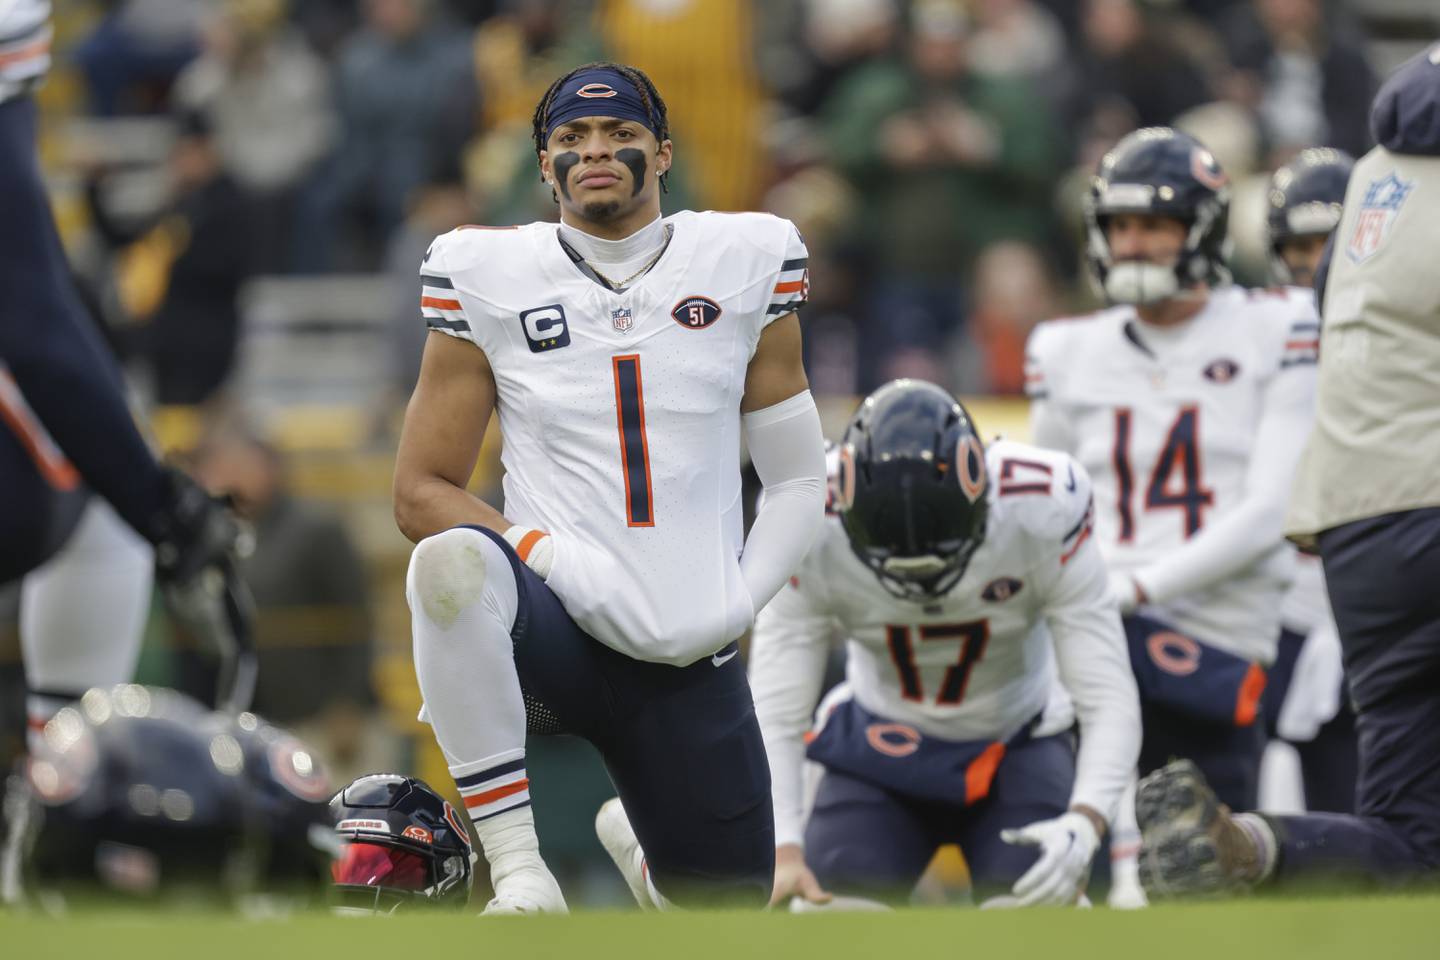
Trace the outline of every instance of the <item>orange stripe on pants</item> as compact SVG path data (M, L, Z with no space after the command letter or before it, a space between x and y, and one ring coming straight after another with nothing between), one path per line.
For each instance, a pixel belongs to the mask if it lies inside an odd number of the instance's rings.
M1235 709L1234 720L1236 727L1249 727L1256 719L1259 703L1267 682L1267 676L1263 668L1258 664L1252 662L1240 686Z
M965 777L966 785L965 804L973 804L988 796L996 771L1006 752L1006 744L997 741L989 745L967 768Z

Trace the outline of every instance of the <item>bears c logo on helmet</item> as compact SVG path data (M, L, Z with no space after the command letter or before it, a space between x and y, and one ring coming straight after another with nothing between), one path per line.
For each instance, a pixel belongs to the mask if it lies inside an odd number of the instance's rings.
M983 450L974 436L968 434L960 437L955 454L955 467L961 490L972 504L983 494L986 480L985 465Z

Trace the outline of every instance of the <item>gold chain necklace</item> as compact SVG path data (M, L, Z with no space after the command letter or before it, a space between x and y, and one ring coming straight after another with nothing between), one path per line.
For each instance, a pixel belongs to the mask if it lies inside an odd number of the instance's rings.
M667 245L663 245L658 252L637 271L629 277L618 283L612 280L598 269L594 264L587 260L586 262L590 269L613 290L621 290L650 270L664 253Z

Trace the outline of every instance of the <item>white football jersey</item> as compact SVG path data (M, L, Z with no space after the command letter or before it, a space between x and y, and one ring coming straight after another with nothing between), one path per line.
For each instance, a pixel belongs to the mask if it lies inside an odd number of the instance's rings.
M1116 307L1082 318L1041 323L1029 340L1027 380L1036 443L1070 451L1089 471L1095 484L1097 536L1110 569L1133 574L1151 596L1151 614L1217 647L1266 664L1274 658L1281 598L1291 578L1293 555L1279 534L1298 453L1310 429L1319 325L1310 291L1223 288L1212 291L1205 309L1177 329L1142 324L1132 307Z
M952 740L1006 739L1045 711L1044 733L1064 729L1074 721L1070 703L1058 686L1051 641L1043 616L1072 554L1089 536L1089 486L1068 456L1008 441L995 441L986 451L991 497L986 536L960 581L945 595L926 605L894 597L855 555L837 516L828 516L821 534L791 581L757 617L752 651L822 633L846 641L846 677L858 703L873 714L911 724L925 734Z
M50 25L51 0L0 0L0 103L7 101L31 88L49 70L52 33Z
M682 213L666 218L669 243L653 268L624 291L610 291L581 270L558 241L556 223L535 223L515 228L461 228L436 239L422 265L422 312L431 327L480 346L494 371L503 444L505 516L513 522L549 532L556 554L548 582L577 623L598 640L636 659L684 665L711 654L747 631L755 613L738 564L743 542L740 468L740 408L748 366L765 325L802 305L809 287L804 244L792 223L767 214Z
M780 842L797 842L800 801L796 780L798 736L819 695L825 655L834 638L846 643L846 681L856 702L872 714L912 726L925 735L954 741L1005 740L1039 717L1034 736L1046 736L1071 727L1078 709L1087 728L1073 798L1109 815L1129 779L1138 749L1139 713L1119 616L1106 591L1106 569L1093 543L1091 482L1068 455L999 439L986 448L989 512L985 538L960 581L943 596L926 605L893 597L854 553L838 517L831 515L797 573L757 617L750 654L751 683L771 765Z

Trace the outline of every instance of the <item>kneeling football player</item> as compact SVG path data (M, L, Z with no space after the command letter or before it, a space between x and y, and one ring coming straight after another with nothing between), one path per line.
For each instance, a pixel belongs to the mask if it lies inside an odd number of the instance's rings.
M975 902L996 905L1075 904L1084 893L1092 858L1137 760L1140 733L1138 701L1116 605L1108 596L1106 570L1092 539L1089 477L1069 456L1003 440L984 448L966 411L950 394L931 384L901 379L882 387L861 404L832 460L832 515L800 569L757 619L751 656L751 679L772 774L777 840L776 903L794 895L819 904L834 894L888 904L904 903L939 845L958 843L970 868ZM847 680L828 697L810 731L830 643L835 636L847 641ZM807 757L824 769L807 823L803 810L802 768ZM1079 714L1079 752L1072 728Z

